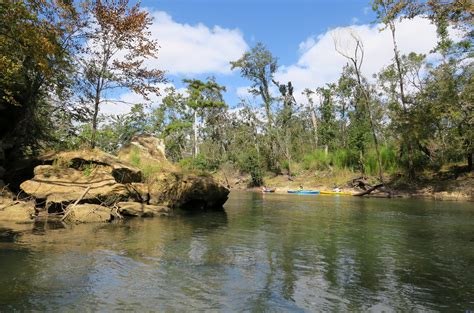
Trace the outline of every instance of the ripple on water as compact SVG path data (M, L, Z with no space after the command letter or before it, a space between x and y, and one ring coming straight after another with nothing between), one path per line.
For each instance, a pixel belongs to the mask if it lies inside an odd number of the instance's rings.
M474 308L474 272L474 211L471 206L460 203L437 203L425 201L358 199L347 197L303 197L241 193L233 193L226 205L226 213L208 213L201 215L180 215L163 219L133 220L120 224L82 225L60 229L37 225L33 231L29 228L0 230L0 285L10 288L0 288L0 310L38 311L103 311L120 310L143 311L405 311L463 311Z

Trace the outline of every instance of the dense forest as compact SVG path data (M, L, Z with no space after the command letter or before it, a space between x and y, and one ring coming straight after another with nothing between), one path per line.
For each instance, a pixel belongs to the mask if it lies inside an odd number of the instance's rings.
M225 103L223 95L225 88L214 78L185 80L186 93L174 88L159 89L167 77L162 70L145 66L147 58L159 57L159 43L150 39L149 28L152 18L141 7L126 0L78 1L7 0L0 3L0 164L0 178L19 159L31 158L47 151L94 147L113 153L138 134L150 134L165 140L167 157L187 168L211 171L227 166L251 175L252 184L261 185L266 174L295 176L302 170L333 170L344 169L376 176L382 181L395 174L413 178L426 169L436 171L444 166L456 164L472 172L474 145L474 124L473 3L468 0L441 1L397 0L373 0L371 4L379 23L390 33L393 40L393 57L382 70L366 78L360 68L370 60L364 59L364 43L355 32L344 35L351 45L340 44L341 38L334 34L334 49L347 60L339 79L323 87L307 86L304 92L305 101L297 102L292 82L276 81L275 74L279 69L278 58L261 43L257 43L237 60L229 60L232 68L250 82L253 101L242 99L240 103ZM397 21L425 16L437 27L438 43L432 50L438 57L434 59L417 53L401 54L397 44ZM113 101L113 90L130 90L150 100L152 95L160 95L160 103L147 102L134 104L130 113L119 115L102 115L99 110ZM452 29L463 35L454 39L450 35Z

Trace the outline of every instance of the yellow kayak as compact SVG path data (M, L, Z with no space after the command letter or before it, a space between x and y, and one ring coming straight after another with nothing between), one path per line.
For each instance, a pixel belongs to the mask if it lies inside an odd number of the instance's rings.
M349 192L345 192L341 191L339 192L333 191L322 191L321 189L320 194L331 195L346 195L350 196L353 194Z

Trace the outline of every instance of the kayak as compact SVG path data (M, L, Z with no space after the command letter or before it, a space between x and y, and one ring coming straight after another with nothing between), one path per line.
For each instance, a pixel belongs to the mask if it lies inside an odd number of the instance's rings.
M352 195L352 193L348 192L338 191L340 192L332 191L320 191L320 194L329 195Z
M274 188L272 189L265 189L261 191L264 193L274 193L276 189Z
M287 192L291 194L295 194L308 195L313 195L318 194L321 192L317 190L288 190Z

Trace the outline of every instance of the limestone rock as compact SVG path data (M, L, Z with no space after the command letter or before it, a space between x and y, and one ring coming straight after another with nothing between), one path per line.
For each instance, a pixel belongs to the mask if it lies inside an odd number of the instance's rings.
M141 171L137 168L125 162L114 156L98 150L77 150L73 151L68 151L43 157L44 161L56 162L70 168L81 170L85 170L96 167L103 167L108 168L115 180L119 183L124 183L141 182L143 178Z
M119 208L119 213L125 216L144 217L151 217L156 216L167 215L170 209L164 206L148 205L142 203L132 202L120 202L117 204Z
M130 143L121 149L118 153L118 158L126 162L139 163L143 166L151 166L155 168L160 168L164 172L176 171L177 167L167 160L163 140L149 135L142 135L132 138Z
M175 175L174 182L168 181L164 184L165 189L161 197L161 200L166 203L169 207L195 211L202 210L222 209L224 204L228 198L229 190L222 185L218 183L211 177L188 175L185 176Z
M136 202L148 203L150 199L149 188L150 187L146 184L142 183L134 183L127 185L130 195L135 195L132 197Z
M27 194L33 196L37 199L46 200L46 206L49 207L55 204L68 204L79 198L87 187L91 186L89 192L84 196L84 200L99 200L103 202L113 202L125 199L131 194L125 185L118 183L114 178L109 170L98 168L92 169L90 173L71 168L66 168L49 165L40 165L35 168L33 179L23 182L19 187Z
M222 209L230 191L211 177L196 175L184 175L181 170L167 160L165 156L165 148L162 140L147 135L134 137L129 146L123 148L118 154L119 158L125 161L131 162L135 161L140 163L143 166L148 166L154 169L153 174L148 179L149 188L148 191L148 203L154 205L164 205L173 208L179 208L193 210Z
M73 208L71 213L66 217L65 221L71 223L84 223L105 222L109 222L112 218L111 209L103 206L92 204L78 204Z
M25 202L21 201L14 201L16 202L4 203L0 203L0 221L7 221L23 223L32 222L35 215L35 205L34 201Z

